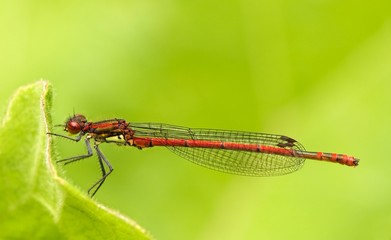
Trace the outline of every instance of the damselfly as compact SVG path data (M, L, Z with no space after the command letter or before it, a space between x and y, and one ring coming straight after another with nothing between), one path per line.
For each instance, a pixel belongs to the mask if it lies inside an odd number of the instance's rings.
M87 154L68 158L57 161L66 164L90 157L94 155L89 140L94 139L94 148L97 154L102 173L102 177L88 189L88 193L92 198L113 170L112 166L99 148L100 143L115 143L119 145L132 146L141 149L160 146L164 146L180 156L205 167L224 172L241 175L256 176L273 176L286 174L296 171L303 166L305 159L319 160L338 163L349 166L358 166L359 159L345 154L314 152L309 152L297 141L287 136L271 134L238 131L234 131L194 128L190 128L160 123L132 123L122 119L113 119L96 122L88 122L84 115L76 114L67 120L64 126L64 130L72 135L78 134L75 138L54 133L47 133L53 135L79 142L84 136L87 150Z

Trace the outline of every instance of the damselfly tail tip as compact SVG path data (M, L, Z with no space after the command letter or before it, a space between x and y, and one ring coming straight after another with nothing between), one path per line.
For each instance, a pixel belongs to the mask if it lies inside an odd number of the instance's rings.
M359 161L361 161L357 158L352 156L344 155L342 155L342 158L340 159L340 163L345 165L355 167L359 165Z
M358 166L359 164L360 159L356 158L355 157L353 162L354 166Z

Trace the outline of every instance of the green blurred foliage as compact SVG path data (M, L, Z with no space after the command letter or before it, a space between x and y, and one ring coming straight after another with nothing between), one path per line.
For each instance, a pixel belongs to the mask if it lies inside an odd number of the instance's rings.
M164 122L192 127L205 127L257 131L284 134L298 139L310 150L341 152L354 155L362 160L356 169L308 160L303 169L288 176L269 178L254 178L233 176L201 168L159 148L144 150L101 146L116 169L97 195L97 200L133 218L159 239L387 239L391 237L391 210L390 173L391 165L386 150L389 144L391 113L391 3L385 0L365 1L213 1L146 1L82 1L53 2L47 1L0 1L1 102L4 110L7 97L20 85L42 78L49 80L54 86L54 123L61 123L74 111L83 113L91 120L120 117L137 122L147 121ZM93 159L66 167L68 178L84 190L99 177L98 163ZM58 139L56 143L61 151L61 158L84 153L84 146Z

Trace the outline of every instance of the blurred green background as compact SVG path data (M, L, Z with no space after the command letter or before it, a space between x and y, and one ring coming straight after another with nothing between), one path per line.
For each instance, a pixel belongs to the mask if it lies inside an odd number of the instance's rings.
M62 123L73 111L84 114L92 121L116 117L135 122L162 122L186 126L243 130L283 134L298 139L309 150L344 153L361 158L360 166L355 169L336 164L308 161L300 171L286 176L265 178L234 176L199 167L164 149L156 148L143 150L107 145L100 147L116 169L97 195L97 200L137 221L159 239L391 239L391 162L389 157L391 109L391 3L385 0L363 1L291 1L287 0L267 1L246 0L208 1L91 1L13 1L1 0L0 5L0 101L3 112L10 96L17 87L41 79L50 80L55 90L53 109L55 123ZM96 158L66 167L66 175L84 191L100 176ZM56 139L61 158L85 153L84 145Z

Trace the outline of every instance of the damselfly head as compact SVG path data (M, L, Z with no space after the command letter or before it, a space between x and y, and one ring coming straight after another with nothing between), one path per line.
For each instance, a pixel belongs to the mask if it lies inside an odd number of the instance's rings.
M69 118L67 121L66 121L64 130L70 133L71 134L76 134L80 132L83 128L85 125L85 124L87 121L84 115L78 114L74 114L74 116Z

